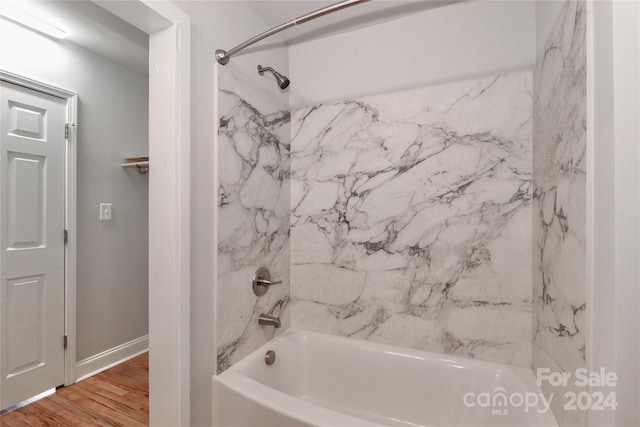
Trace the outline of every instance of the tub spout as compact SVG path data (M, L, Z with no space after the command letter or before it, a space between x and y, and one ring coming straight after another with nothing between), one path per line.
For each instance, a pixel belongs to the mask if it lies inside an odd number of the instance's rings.
M280 328L281 326L280 319L273 316L268 315L264 314L259 315L258 323L261 325L273 326L276 328Z

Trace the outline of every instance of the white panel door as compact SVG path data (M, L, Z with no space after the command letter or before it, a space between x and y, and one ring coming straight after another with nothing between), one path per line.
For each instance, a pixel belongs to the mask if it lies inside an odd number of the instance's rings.
M2 81L0 88L1 107L0 126L1 133L0 150L0 300L0 371L1 375L0 408L4 409L16 403L64 383L64 289L65 139L66 101Z

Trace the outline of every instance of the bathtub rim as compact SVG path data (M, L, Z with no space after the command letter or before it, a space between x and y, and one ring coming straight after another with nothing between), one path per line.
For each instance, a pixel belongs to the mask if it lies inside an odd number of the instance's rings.
M386 427L386 425L332 410L306 401L266 385L248 376L242 368L263 362L265 352L291 336L318 336L322 339L330 340L350 346L356 346L369 350L379 351L396 355L420 358L426 362L442 363L448 365L464 365L470 368L491 369L497 373L507 371L513 374L523 385L528 390L542 393L532 369L523 367L460 356L415 349L356 338L347 337L299 328L290 327L221 373L213 376L213 394L215 400L216 390L215 383L219 383L253 402L260 404L285 417L314 426L333 425L348 422L350 427ZM539 415L543 426L558 427L554 414L550 411ZM290 410L291 405L297 408L294 412ZM216 406L214 401L213 410Z
M319 336L323 339L334 340L351 346L355 345L366 349L379 351L396 355L422 359L426 361L440 362L444 364L467 365L471 367L475 366L479 368L499 368L506 369L513 373L526 385L538 388L533 368L526 367L505 363L495 362L463 356L436 352L428 350L422 350L393 344L389 344L353 337L349 337L294 327L289 327L221 373L213 375L219 377L232 370L241 371L243 367L249 364L256 359L262 359L265 352L275 345L291 336Z

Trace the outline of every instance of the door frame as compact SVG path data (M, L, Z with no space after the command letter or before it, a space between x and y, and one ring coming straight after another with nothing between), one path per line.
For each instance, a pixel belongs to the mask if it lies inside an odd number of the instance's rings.
M190 426L190 143L190 115L191 41L190 16L170 0L148 0L126 1L91 0L95 3L138 28L149 35L149 143L151 162L149 178L149 373L150 425Z
M593 371L601 369L616 373L619 380L614 388L608 390L617 393L619 407L614 411L590 411L588 419L589 425L630 425L637 421L640 411L632 396L637 396L640 384L636 379L640 370L640 317L637 312L640 305L640 270L637 265L640 258L640 176L638 170L640 152L638 148L640 109L640 26L640 5L632 2L601 1L587 3L587 264L587 354L587 367Z
M64 247L64 307L64 332L67 337L67 343L64 353L64 376L65 380L64 385L69 385L76 382L76 249L76 176L77 136L76 132L77 118L78 95L70 91L0 69L0 80L5 81L29 89L62 99L66 101L66 112L65 123L75 125L69 127L69 131L65 138L65 197L64 208L65 228L68 234L68 240Z

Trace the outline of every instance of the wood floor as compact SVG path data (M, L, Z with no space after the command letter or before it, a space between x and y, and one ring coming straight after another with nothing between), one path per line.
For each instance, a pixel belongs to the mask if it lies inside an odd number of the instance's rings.
M62 426L66 427L85 426L147 426L149 415L148 382L148 352L108 370L71 386L58 389L55 394L3 415L0 418L0 426L9 427Z

